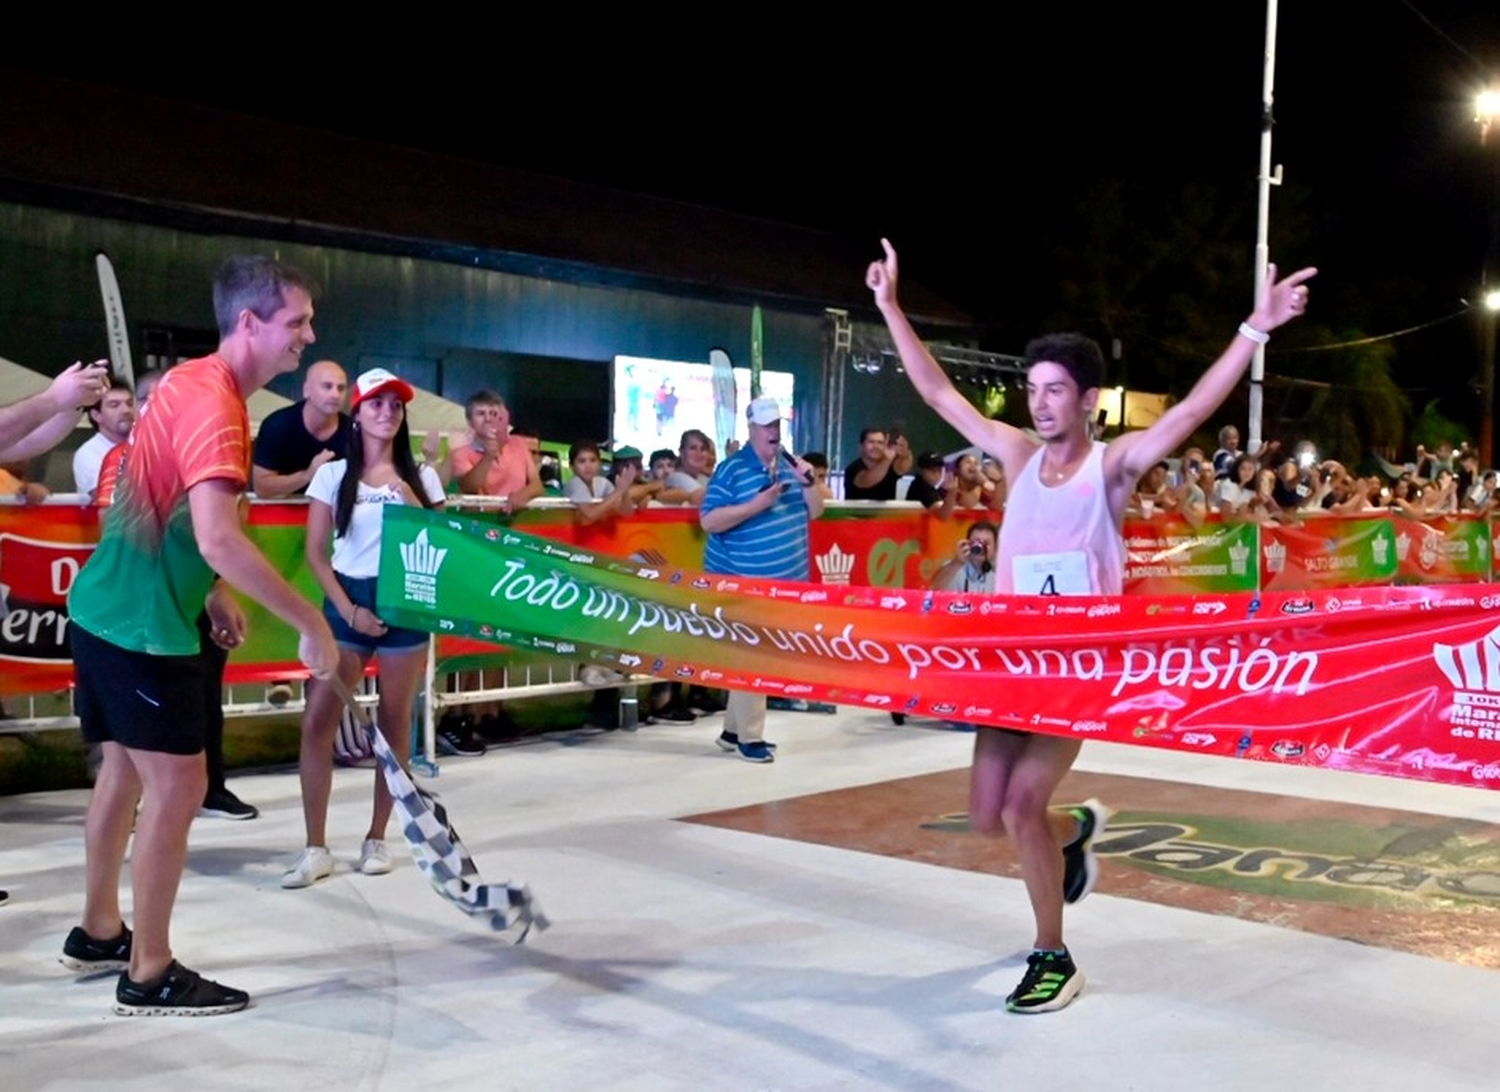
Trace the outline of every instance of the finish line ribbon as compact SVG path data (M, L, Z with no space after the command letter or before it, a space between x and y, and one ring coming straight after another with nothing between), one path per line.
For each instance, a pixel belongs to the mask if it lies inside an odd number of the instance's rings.
M788 582L712 575L612 558L489 523L403 506L386 506L377 610L388 623L541 651L659 677L1068 736L1484 787L1500 786L1500 590L1488 585L1342 589L1316 592L1149 597L998 597Z

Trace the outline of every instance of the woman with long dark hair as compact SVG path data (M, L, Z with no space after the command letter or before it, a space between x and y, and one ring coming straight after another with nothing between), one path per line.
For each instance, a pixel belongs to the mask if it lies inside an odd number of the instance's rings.
M379 726L394 753L404 762L409 752L412 708L425 664L428 639L426 632L387 626L374 611L383 506L392 503L442 508L445 494L437 473L429 466L418 467L413 459L405 410L415 393L411 386L382 368L359 375L353 386L351 411L354 418L348 457L322 465L309 485L305 559L325 594L324 611L340 651L339 678L352 689L373 656L379 656ZM327 846L326 823L333 767L332 746L341 711L340 699L332 686L310 683L303 720L299 764L307 845L282 880L283 888L305 887L332 874L335 862ZM389 872L393 864L383 838L393 805L381 771L376 768L371 822L355 870L371 875Z

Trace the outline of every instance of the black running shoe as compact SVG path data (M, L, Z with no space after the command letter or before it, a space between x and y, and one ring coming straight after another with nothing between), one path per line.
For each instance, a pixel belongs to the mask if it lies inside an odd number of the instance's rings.
M1063 891L1065 902L1071 904L1079 902L1092 891L1098 877L1098 863L1091 844L1104 830L1113 813L1097 799L1091 799L1080 805L1070 807L1067 812L1078 822L1078 832L1074 839L1063 847L1064 869Z
M122 973L116 990L115 1013L127 1016L205 1016L231 1013L247 1008L250 999L248 993L208 980L174 960L165 973L154 980L144 983L133 982L126 973Z
M1009 1012L1024 1014L1049 1012L1065 1008L1081 990L1085 981L1083 974L1078 970L1066 949L1060 952L1034 950L1028 958L1028 968L1020 983L1006 999L1006 1007Z
M199 812L200 816L244 821L257 818L260 814L257 808L241 800L231 791L226 788L217 790L210 789Z
M130 930L122 925L122 931L117 937L107 940L98 940L87 934L81 926L73 928L67 937L59 960L66 967L77 972L88 973L123 970L128 968L131 955L132 934Z
M440 720L436 733L436 749L440 755L473 757L483 755L486 749L485 745L474 733L472 719L465 715L447 714Z

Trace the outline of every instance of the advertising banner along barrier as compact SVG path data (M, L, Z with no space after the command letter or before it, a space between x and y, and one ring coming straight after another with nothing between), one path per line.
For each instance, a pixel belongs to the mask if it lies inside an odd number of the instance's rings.
M519 646L706 685L825 700L1014 729L1487 787L1500 783L1500 596L1476 587L1365 588L1323 592L1223 594L1169 597L992 597L765 581L629 562L485 523L389 505L384 535L378 609L387 622Z

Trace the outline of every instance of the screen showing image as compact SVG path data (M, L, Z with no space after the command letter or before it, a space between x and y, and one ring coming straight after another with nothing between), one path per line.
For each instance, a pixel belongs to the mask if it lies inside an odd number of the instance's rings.
M722 458L724 442L730 438L744 441L749 437L743 413L750 400L750 369L734 367L736 398L731 417L734 424L733 437L721 436L718 431L712 369L709 364L619 356L614 359L611 431L614 446L632 445L647 455L656 448L675 448L684 430L697 428L716 440ZM790 372L763 370L761 374L762 394L776 398L788 422L795 418L794 378ZM793 435L791 426L784 426L784 437Z

